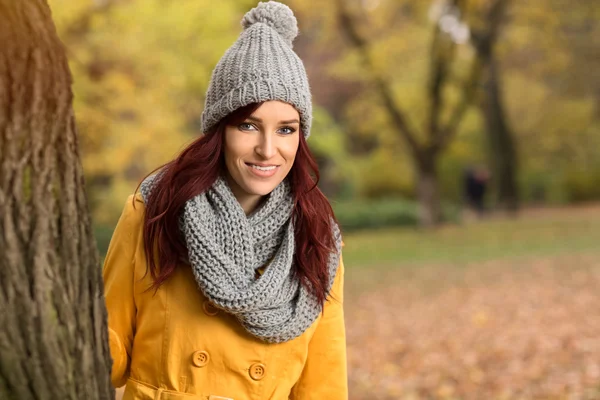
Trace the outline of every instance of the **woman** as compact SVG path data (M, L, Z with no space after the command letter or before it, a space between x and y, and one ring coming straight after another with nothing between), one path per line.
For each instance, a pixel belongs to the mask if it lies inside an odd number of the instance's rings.
M343 308L343 264L341 258L341 237L329 203L316 186L318 168L306 144L311 125L311 96L304 66L291 47L297 32L296 18L288 7L276 2L264 2L246 14L242 21L244 30L213 71L202 120L204 134L177 157L142 182L140 192L127 200L109 247L103 271L113 364L111 378L116 387L126 384L124 399L210 399L347 399L346 353Z

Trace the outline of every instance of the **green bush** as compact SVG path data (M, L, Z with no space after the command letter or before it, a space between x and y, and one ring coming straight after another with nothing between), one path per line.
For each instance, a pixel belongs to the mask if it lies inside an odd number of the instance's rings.
M405 226L417 226L419 222L418 204L414 201L400 198L389 198L377 200L358 200L339 202L331 202L337 218L341 226L344 231L352 231L364 229ZM460 213L456 206L445 204L442 208L442 217L444 221L458 222Z
M521 196L521 201L526 204L566 204L569 200L565 191L562 175L558 173L546 170L538 170L531 168L520 173L518 181L519 187L519 192Z
M570 170L565 173L564 182L565 190L568 200L572 203L592 201L596 201L600 199L600 167L593 169Z

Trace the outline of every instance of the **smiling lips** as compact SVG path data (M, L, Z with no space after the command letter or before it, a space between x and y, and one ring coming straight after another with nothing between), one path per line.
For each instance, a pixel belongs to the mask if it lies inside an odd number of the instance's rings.
M276 165L269 164L255 163L257 164L251 163L246 163L251 172L255 175L259 177L264 178L272 177L277 171L280 166Z

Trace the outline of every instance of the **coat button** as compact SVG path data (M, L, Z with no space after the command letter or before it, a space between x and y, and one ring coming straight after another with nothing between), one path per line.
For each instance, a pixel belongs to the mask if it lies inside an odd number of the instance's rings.
M209 354L205 351L197 351L193 353L192 359L192 363L197 367L202 367L206 365L209 361Z
M219 313L219 309L216 308L210 301L206 300L205 300L203 304L203 308L205 313L210 316L214 316L218 314Z
M253 380L260 380L265 376L266 370L265 366L264 365L259 363L256 363L251 365L249 372L250 376Z

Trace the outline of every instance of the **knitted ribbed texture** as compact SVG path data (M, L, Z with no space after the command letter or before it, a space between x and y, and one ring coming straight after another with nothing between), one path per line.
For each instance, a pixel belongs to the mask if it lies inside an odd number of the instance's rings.
M306 139L310 134L312 115L311 93L306 72L302 62L292 48L292 42L298 33L297 22L292 10L288 6L274 1L261 3L246 14L242 20L243 31L236 42L228 49L213 71L206 95L205 106L202 116L202 129L205 134L223 118L235 110L248 104L274 100L282 101L292 105L299 111L301 129Z
M208 191L186 202L180 221L180 225L187 244L188 256L196 280L204 295L219 308L236 316L246 330L263 341L275 343L284 342L298 337L315 321L322 309L314 296L302 286L293 273L293 257L295 248L294 229L292 221L293 199L289 185L285 180L266 198L264 203L252 214L246 215L223 178L219 178ZM335 224L336 251L330 254L328 292L330 291L338 268L341 249L341 238L339 228ZM141 186L142 195L147 203L157 175L145 179ZM266 265L264 272L257 280L255 270Z

